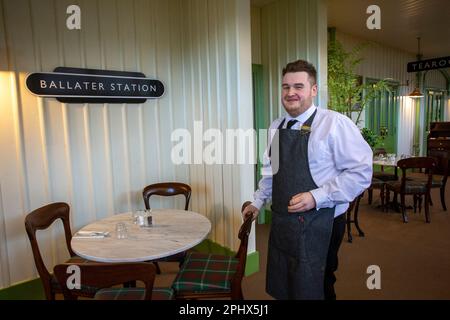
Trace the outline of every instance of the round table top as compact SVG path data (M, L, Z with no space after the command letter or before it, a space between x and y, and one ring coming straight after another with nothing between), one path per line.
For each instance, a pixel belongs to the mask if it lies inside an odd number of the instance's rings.
M205 217L197 212L171 209L152 209L153 223L152 227L141 227L133 223L131 212L115 215L92 223L84 227L79 231L96 231L109 232L109 236L101 238L73 237L71 243L73 251L79 256L89 260L101 262L137 262L153 260L177 254L193 247L206 238L211 228L211 222ZM115 229L118 222L124 222L128 231L128 237L124 239L117 239Z

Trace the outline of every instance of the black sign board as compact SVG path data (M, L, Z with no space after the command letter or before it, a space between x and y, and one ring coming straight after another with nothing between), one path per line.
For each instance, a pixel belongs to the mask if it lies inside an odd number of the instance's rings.
M448 57L435 58L431 59L412 62L408 63L407 66L407 72L415 72L424 71L443 68L450 68L450 56L446 56Z
M44 97L55 97L58 101L66 103L143 103L148 99L161 97L164 93L164 84L160 81L146 78L143 73L74 68L58 67L53 72L33 73L28 76L26 80L26 84L28 88L33 94Z

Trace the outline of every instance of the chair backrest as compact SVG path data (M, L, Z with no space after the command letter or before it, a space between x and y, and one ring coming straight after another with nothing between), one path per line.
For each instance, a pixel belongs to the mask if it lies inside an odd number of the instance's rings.
M52 291L51 280L51 276L45 265L40 252L36 237L36 231L47 229L52 223L58 219L62 220L64 229L67 248L71 256L75 255L70 244L72 237L70 226L70 220L69 215L70 209L68 204L60 202L61 203L53 203L37 209L28 214L25 219L25 227L31 244L33 255L37 270L42 281L47 299L52 300L54 297L54 292Z
M152 195L167 196L173 196L181 194L185 195L185 210L188 210L191 193L191 187L187 184L175 182L168 182L164 183L151 184L145 187L143 191L143 196L146 209L151 209L149 199Z
M428 175L428 184L427 182L428 189L431 187L432 175L436 166L436 160L431 157L413 157L411 158L402 159L397 162L397 166L402 169L402 180L401 178L402 185L402 189L406 182L406 169L425 169L425 171Z
M239 264L236 272L232 280L234 288L240 288L240 284L244 274L245 270L247 254L248 240L249 235L251 231L252 222L252 215L248 215L241 226L238 235L239 240L240 238L240 245L237 253L235 257L239 260ZM248 201L243 204L241 210L241 214L244 210L252 202Z
M68 278L74 275L74 269L80 272L79 282L79 288L84 287L92 287L100 289L112 287L112 286L138 280L144 282L145 286L145 300L151 300L156 268L153 264L141 262L143 263L118 263L112 264L90 263L65 263L54 266L54 273L63 291L64 299L69 300L76 300L79 296L83 296L77 288L71 289L68 288ZM76 284L70 280L69 284ZM77 268L71 267L76 266Z
M428 151L428 156L434 158L436 161L436 166L434 170L435 175L436 174L443 175L445 180L446 178L447 180L448 172L448 167L449 163L450 155L448 150L430 149Z

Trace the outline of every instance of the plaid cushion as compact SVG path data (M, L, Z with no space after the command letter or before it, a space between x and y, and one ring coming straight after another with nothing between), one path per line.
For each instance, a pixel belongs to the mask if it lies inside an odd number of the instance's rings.
M423 173L412 173L408 175L411 177L407 177L407 180L423 182L421 183L427 183L428 179L428 175L426 175ZM431 187L433 187L437 188L442 186L443 184L444 176L442 175L433 175L432 178Z
M95 300L143 300L145 297L145 288L108 288L99 290L95 296ZM154 288L152 292L152 300L169 300L173 299L173 290L169 288Z
M405 184L405 192L408 193L422 193L426 192L426 184L422 182L417 181L407 180ZM388 190L391 190L395 192L400 193L401 188L401 184L400 180L395 182L387 182L386 186Z
M231 287L231 280L236 271L239 261L239 260L233 257L220 255L198 253L194 252L187 255L185 262L178 273L171 287L178 293L187 292L194 292L199 293L207 291L229 291Z
M397 176L396 178L395 174L391 173L376 171L378 172L373 172L373 177L380 180L385 181L393 181L397 180Z

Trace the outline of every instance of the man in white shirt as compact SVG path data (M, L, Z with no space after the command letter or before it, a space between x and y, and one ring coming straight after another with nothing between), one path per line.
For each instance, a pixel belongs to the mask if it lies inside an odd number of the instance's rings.
M266 291L277 299L335 299L334 284L336 280L334 273L337 269L339 248L345 231L345 213L350 203L370 185L372 174L372 151L361 135L359 130L349 118L333 111L317 108L313 103L313 98L317 95L316 72L314 66L306 61L300 60L290 63L283 69L282 92L282 103L288 115L274 121L270 127L270 145L264 156L262 172L263 176L254 195L254 202L244 210L244 215L252 214L255 220L265 202L272 200L272 223L269 244Z

